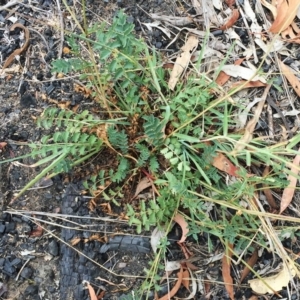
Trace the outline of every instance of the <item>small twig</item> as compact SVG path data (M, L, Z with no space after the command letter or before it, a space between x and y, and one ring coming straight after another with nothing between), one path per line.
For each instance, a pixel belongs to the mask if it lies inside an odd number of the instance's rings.
M30 31L34 32L39 35L42 40L43 40L48 52L50 51L48 44L44 36L38 31L32 28L29 28Z
M267 108L268 116L268 120L269 134L270 138L274 138L274 130L273 115L272 109L270 105L268 103Z
M64 25L62 13L60 4L59 0L56 0L58 11L60 23L60 33L61 31L60 38L60 43L58 53L58 58L60 59L62 55L63 48L64 36Z
M3 6L0 6L0 11L5 10L8 8L17 4L22 4L22 1L18 0L13 0L9 2Z
M30 260L31 259L27 259L27 260L23 265L17 275L15 279L15 281L18 281L20 275L24 268Z

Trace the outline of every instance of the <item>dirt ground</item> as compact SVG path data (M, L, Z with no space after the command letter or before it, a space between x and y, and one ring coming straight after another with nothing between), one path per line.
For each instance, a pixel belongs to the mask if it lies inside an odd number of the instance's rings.
M113 223L107 220L108 215L98 208L93 211L89 210L89 196L81 194L83 177L79 179L76 172L55 177L44 187L35 188L27 192L15 202L11 203L13 196L44 167L24 167L35 162L30 158L24 158L17 161L23 164L7 163L0 165L0 299L46 299L50 300L67 299L90 299L87 291L81 282L88 281L101 296L99 299L134 299L134 292L143 282L144 270L152 256L149 243L150 232L146 232L139 236L143 249L133 250L129 246L111 251L101 251L104 241L100 239L106 234L117 233L135 236L135 230L123 222ZM2 65L13 50L18 49L22 30L8 35L8 28L15 19L30 30L30 43L28 49L20 57L20 61L12 63L5 74L0 75L0 143L4 141L8 145L1 150L0 159L4 160L28 154L28 147L23 143L39 141L46 132L36 127L36 119L48 106L69 102L71 108L79 105L79 110L92 107L99 108L98 104L74 90L75 81L71 79L65 80L56 80L51 73L50 62L60 56L62 47L66 45L59 27L62 20L66 29L71 30L74 26L62 3L44 0L16 3L5 9L0 9L0 32ZM87 17L90 23L105 20L109 22L120 8L124 9L136 27L136 34L143 37L151 44L158 48L163 48L169 41L158 31L150 36L141 26L141 22L152 22L147 13L160 13L166 15L177 15L179 4L172 0L135 1L131 0L97 1L87 0ZM199 253L200 279L205 275L216 282L222 282L220 260L208 262L210 256L205 252L207 240L204 236L202 241L198 244L188 241L195 252ZM210 299L230 299L224 287L221 283L215 287ZM252 294L250 290L242 287L236 293L236 299L249 299ZM68 2L81 21L81 3L69 0ZM284 290L279 294L286 299L299 299L297 291L291 296ZM223 251L217 239L214 243L214 256ZM175 245L170 247L170 256L175 257L181 252ZM267 265L272 258L272 254L263 254ZM181 6L188 10L190 4L182 0ZM71 246L66 242L78 238L76 245ZM193 299L206 299L200 293ZM286 241L288 248L297 247ZM206 266L201 268L202 262L206 262ZM1 1L1 5L6 5L6 1ZM148 299L154 299L153 293ZM280 299L274 295L272 299Z

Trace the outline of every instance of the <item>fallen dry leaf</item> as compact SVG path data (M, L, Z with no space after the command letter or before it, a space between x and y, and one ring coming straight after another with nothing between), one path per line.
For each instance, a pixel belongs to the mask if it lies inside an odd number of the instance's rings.
M230 274L231 266L231 261L233 245L232 244L228 244L228 246L224 255L222 259L222 274L226 290L231 300L235 300L234 299L233 280Z
M238 19L240 15L238 10L236 9L235 8L232 12L232 16L230 18L224 25L220 27L220 30L225 30L232 27L236 22Z
M235 4L235 0L225 0L225 2L230 8Z
M182 48L182 53L180 53L176 60L175 64L172 70L168 84L169 88L173 91L176 85L176 84L184 70L186 69L190 61L191 57L193 53L196 49L199 41L197 37L193 35L190 35L187 39L186 43L185 44Z
M157 227L152 231L150 242L153 252L156 253L156 251L160 243L160 240L166 236L168 234L165 231L161 230Z
M183 271L183 275L182 284L190 293L190 286L189 288L190 282L190 274L188 270L187 269Z
M173 219L173 221L174 221L181 227L182 231L182 236L178 243L183 243L186 239L187 235L189 231L187 222L186 221L182 215L178 214L176 214Z
M5 142L0 142L0 149L2 149L6 147L7 143Z
M298 170L300 162L300 155L296 155L291 166L291 173L294 173L288 176L289 184L289 186L284 189L280 206L280 214L288 207L292 200L294 195L297 182L297 180L296 176L297 176L299 172ZM297 151L300 151L300 147L299 150Z
M221 71L218 75L215 81L218 85L222 86L228 81L231 76L223 71ZM245 58L243 58L236 60L234 63L234 65L239 65L243 62Z
M223 71L227 74L235 78L238 77L240 77L246 80L254 81L258 80L265 83L266 81L264 77L260 75L257 75L258 70L252 69L237 65L232 64L230 65L225 65L222 67L222 71Z
M255 249L250 258L247 262L247 263L251 268L256 264L258 257L258 251L259 250ZM243 281L249 273L250 271L249 267L246 264L242 272L240 280L240 283L244 282Z
M90 300L98 300L98 299L94 290L92 286L87 282L85 282L85 283L87 287L89 292Z
M277 15L277 11L276 7L265 0L260 0L263 6L264 6L271 11L274 19L276 19Z
M294 74L291 68L286 65L281 61L279 59L279 65L281 70L283 74L287 79L292 86L295 91L300 98L300 84L299 80Z
M190 294L184 298L184 300L193 299L195 299L195 295L196 295L198 289L197 282L197 281L194 275L193 274L193 273L190 269L188 270L190 275L189 280L189 286L191 286L191 291L189 287L188 289L190 292ZM185 277L183 275L183 281ZM184 286L183 282L182 280L182 283Z
M139 196L139 193L152 185L152 181L146 176L145 177L141 179L141 180L138 184L136 188L136 193L135 191L134 199L138 194Z
M287 286L290 280L290 274L293 278L296 274L296 272L291 263L287 266L289 267L285 266L283 268L278 274L260 279L259 278L250 280L248 280L248 282L253 291L259 294L273 293L282 290L282 288Z
M245 132L243 136L236 144L234 150L237 153L245 148L249 143L252 139L253 135L253 132L257 123L259 119L266 100L266 98L270 89L271 85L267 85L261 99L262 99L258 104L253 117L248 123L245 128Z
M218 169L225 172L230 175L238 177L238 173L239 168L233 165L229 159L223 154L222 153L218 153L213 159L212 165Z
M279 5L277 8L277 16L269 30L270 32L275 33L279 33L285 30L293 21L297 13L298 8L300 4L299 0L292 0L286 1L288 0L283 0Z
M29 236L32 237L41 237L43 234L43 229L38 223L38 226L30 232L29 231Z
M176 294L180 287L182 282L183 276L183 268L181 267L179 272L177 273L178 279L176 283L172 289L169 293L158 299L161 300L167 300L171 299L175 294L176 296Z

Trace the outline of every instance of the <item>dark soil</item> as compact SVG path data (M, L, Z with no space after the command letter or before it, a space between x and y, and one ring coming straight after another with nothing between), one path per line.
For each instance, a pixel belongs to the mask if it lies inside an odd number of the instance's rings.
M135 230L122 221L112 222L124 208L113 207L113 217L101 206L91 208L88 195L83 195L82 176L78 176L82 169L69 174L56 176L49 182L49 186L32 189L13 203L10 203L14 195L32 179L44 166L33 168L12 163L0 164L0 299L49 299L86 300L90 297L83 281L89 281L96 292L103 296L98 299L124 299L141 286L149 260L153 258L149 243L149 231L142 236L135 236ZM20 32L14 32L9 37L11 43L7 41L6 28L11 25L10 17L13 16L30 29L30 46L20 58L20 62L14 62L6 74L0 76L0 141L8 144L1 152L1 160L7 159L28 154L28 148L22 143L39 141L45 133L36 127L35 121L45 108L54 105L67 103L70 109L79 106L78 110L87 109L100 109L98 104L74 89L76 80L52 80L50 62L60 56L60 48L66 44L61 42L58 19L62 16L66 29L71 30L73 25L66 11L58 12L56 2L42 1L14 5L7 10L0 10L1 28L0 33L1 43L0 48L3 61L19 46ZM134 22L137 36L142 36L151 44L160 49L170 41L159 31L155 31L151 34L141 27L141 22L152 22L147 13L154 12L172 16L177 14L177 4L172 0L139 1L135 0L96 1L88 0L87 5L87 17L89 21L110 20L120 8L125 9L130 21ZM200 266L199 280L207 279L217 282L222 282L220 260L209 262L207 253L202 249L207 249L207 238L203 235L199 244L189 241L191 247L199 257L199 261L194 264ZM211 292L211 299L229 299L223 285L215 285ZM249 299L252 294L251 290L242 287L236 294L237 299ZM78 15L78 20L82 20L80 2L67 1ZM168 255L172 258L180 255L181 251L176 244L171 244ZM30 165L35 162L30 157L18 160L21 164ZM217 241L213 241L215 246L214 255L223 251ZM272 258L265 255L265 263L269 264ZM203 294L199 292L194 299L203 299ZM296 292L288 299L298 299ZM117 238L109 239L112 234L117 234ZM107 161L101 161L97 163L105 165ZM280 295L287 297L284 290ZM86 168L93 168L93 163ZM182 296L187 295L182 290ZM286 247L292 248L291 244Z

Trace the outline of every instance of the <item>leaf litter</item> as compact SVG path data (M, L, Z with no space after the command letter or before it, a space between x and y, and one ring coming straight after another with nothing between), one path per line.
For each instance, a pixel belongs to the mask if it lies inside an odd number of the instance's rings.
M249 61L243 62L245 58L238 61L238 65L224 65L221 70L217 79L217 83L221 86L223 86L234 77L239 80L228 85L234 88L245 89L265 88L263 96L250 103L245 111L245 117L249 113L251 108L258 103L253 116L245 127L245 132L244 136L237 145L234 151L241 151L248 143L252 141L254 130L263 111L265 100L270 88L268 81L268 77L259 73L259 69L249 63ZM258 23L254 10L252 9L249 1L245 1L243 8L244 17L252 21L248 29L253 33L253 41L268 55L273 52L286 53L285 41L278 38L270 42L263 39L263 27ZM174 89L180 77L187 68L191 62L197 62L199 56L201 51L195 51L197 42L190 45L188 39L182 50L183 53L179 54L175 63L178 66L172 71L169 83L169 88ZM232 176L238 176L239 167L234 165L228 160L224 154L219 153L213 160L213 165L220 170ZM282 72L294 89L296 93L299 93L299 81L290 68L279 61L279 67L281 67ZM218 27L234 35L230 27L234 26L238 19L239 10L232 8L232 13L228 20L223 22L223 27ZM224 259L223 261L225 273L223 275L227 290L231 299L234 299L233 286L229 287L233 282L228 271L231 268L227 260L227 266ZM240 42L240 37L236 35L237 45L244 49L244 54L247 60L253 55L256 57L256 50L251 46L247 48ZM270 189L265 186L266 195L270 205L274 209L278 207L273 197ZM261 0L262 4L271 11L274 19L278 16L275 6L266 1ZM193 1L197 13L202 14L204 9L206 8L207 2L203 2L203 7L197 0ZM252 256L248 263L250 267L254 266L258 258L255 250ZM245 267L241 279L242 281L250 271L249 267ZM204 58L213 56L213 51L207 51L207 57L202 50L203 59ZM220 6L219 1L212 2L216 8ZM217 58L221 59L222 54L215 53ZM233 7L234 1L228 3L228 6ZM289 201L285 200L285 204L292 200L291 195ZM267 24L266 29L271 25ZM293 115L297 114L296 109ZM191 57L191 52L195 52ZM245 65L240 66L241 62ZM203 38L203 32L200 36ZM186 51L185 55L182 54Z
M245 89L250 89L264 88L264 92L263 96L252 101L245 110L245 116L250 113L251 107L257 106L252 117L246 126L244 136L237 145L234 151L238 152L245 148L248 143L252 141L255 127L259 120L263 110L265 101L270 88L269 81L269 76L261 75L258 68L253 65L249 62L249 58L253 55L256 64L255 57L259 58L256 53L255 47L243 45L240 38L231 28L239 19L240 12L243 20L251 20L251 25L245 25L253 35L249 38L268 55L273 52L286 55L287 51L285 40L277 37L269 42L263 36L263 30L269 30L275 32L280 27L284 27L283 23L293 28L293 31L298 34L298 27L294 25L293 21L296 14L300 12L299 5L294 1L284 3L289 5L287 11L293 9L293 13L289 16L288 21L281 21L283 12L282 8L277 7L266 0L261 0L262 5L271 11L274 21L263 25L257 21L256 13L251 7L250 2L246 0L243 7L234 8L235 1L227 1L228 6L232 9L231 14L228 18L223 20L223 25L217 25L220 19L216 18L217 14L211 12L212 5L219 9L222 4L218 1L212 1L210 5L205 1L202 2L195 0L192 2L197 13L201 16L205 10L211 19L211 24L215 24L229 34L232 38L237 40L237 45L234 49L244 49L243 55L246 56L239 61L238 65L228 64L223 66L217 79L217 83L227 89L226 84L232 88ZM214 51L201 51L196 51L197 44L196 39L192 42L187 38L180 54L178 55L173 69L168 83L170 88L174 89L180 77L192 62L196 63L200 54L205 58L212 57ZM220 170L232 176L238 176L240 167L235 165L223 154L219 153L213 160L213 165ZM299 96L299 80L295 75L292 69L279 60L278 63L283 75L285 76L295 91ZM226 287L231 299L234 299L233 286L229 287L233 282L230 276L230 264L227 260L223 259L224 272ZM266 195L270 206L275 209L278 207L272 195L272 191L265 186ZM293 195L288 195L287 188L284 195L281 210L284 211L283 206L287 207L292 199ZM252 268L258 259L257 250L255 250L247 264ZM241 279L242 281L250 271L249 267L245 267ZM221 59L223 50L219 53L215 52L216 57ZM289 193L292 194L295 190L295 184L290 188ZM299 113L294 109L290 115L296 115ZM294 176L288 178L293 185ZM177 25L186 23L183 19L182 23L178 22ZM207 16L204 16L205 25L207 20ZM203 31L198 37L203 38ZM237 78L237 81L232 82L232 78ZM191 33L192 29L185 28ZM298 173L294 168L293 172Z

